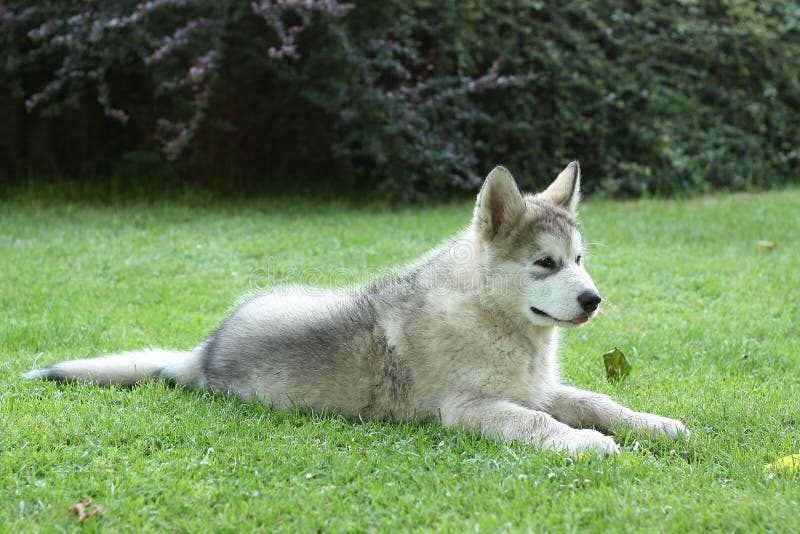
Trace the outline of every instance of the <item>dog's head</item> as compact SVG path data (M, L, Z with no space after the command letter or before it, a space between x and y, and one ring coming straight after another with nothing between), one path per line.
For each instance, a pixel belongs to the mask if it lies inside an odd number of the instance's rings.
M576 218L576 210L580 195L580 169L577 161L568 165L548 188L538 194L522 195L510 173L504 167L495 167L488 176L478 196L472 224L483 244L481 261L487 275L487 297L493 300L501 309L535 325L573 327L584 323L597 314L601 298L596 287L584 267L584 245L582 232Z

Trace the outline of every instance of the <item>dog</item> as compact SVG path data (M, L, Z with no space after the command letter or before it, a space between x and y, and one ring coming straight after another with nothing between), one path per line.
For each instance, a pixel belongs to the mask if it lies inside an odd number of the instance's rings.
M413 264L358 287L332 290L306 287L281 287L249 296L202 344L187 352L154 349L60 363L27 373L31 379L129 385L151 378L162 378L171 383L233 395L246 401L257 400L277 409L302 409L312 413L329 412L356 419L405 420L436 420L445 426L479 432L488 437L576 454L590 449L607 456L620 452L615 440L605 433L627 428L677 439L690 434L679 420L631 410L602 395L562 384L556 358L559 329L579 327L597 315L602 298L583 265L584 243L576 212L580 196L580 167L572 161L543 192L522 195L509 171L499 165L490 172L478 195L472 218L466 229Z

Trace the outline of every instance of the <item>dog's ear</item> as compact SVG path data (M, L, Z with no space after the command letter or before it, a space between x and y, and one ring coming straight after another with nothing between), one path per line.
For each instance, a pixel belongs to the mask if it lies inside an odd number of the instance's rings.
M580 168L577 161L573 161L559 174L555 180L541 195L549 199L556 205L564 208L573 213L577 213L577 206L580 199Z
M503 227L511 226L522 213L524 209L524 200L511 174L503 166L497 166L488 175L478 196L474 218L481 232L487 240L492 240Z

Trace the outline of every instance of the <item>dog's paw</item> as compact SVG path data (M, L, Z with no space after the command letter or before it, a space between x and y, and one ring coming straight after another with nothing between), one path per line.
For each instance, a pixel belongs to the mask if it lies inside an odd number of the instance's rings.
M643 431L653 434L661 434L673 439L686 438L690 437L690 432L681 421L660 416L653 414L639 413L636 418L634 426Z
M612 437L603 434L595 430L589 429L574 429L569 432L552 441L551 446L557 450L561 450L570 454L576 454L587 451L596 451L598 455L611 456L620 453L620 448Z

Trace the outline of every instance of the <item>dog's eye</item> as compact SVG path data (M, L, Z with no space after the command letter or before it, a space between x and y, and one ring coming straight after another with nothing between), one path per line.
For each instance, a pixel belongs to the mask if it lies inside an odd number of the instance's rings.
M578 255L576 259L576 263L579 264L581 263L582 257L581 255Z
M546 257L536 261L535 264L536 265L546 269L553 269L555 266L555 261L550 257Z

